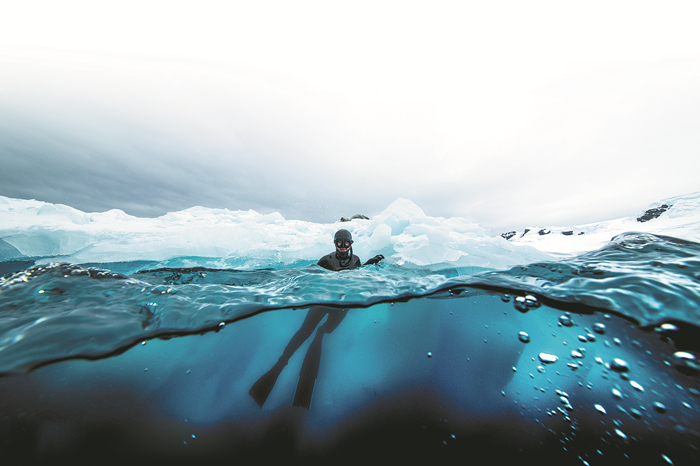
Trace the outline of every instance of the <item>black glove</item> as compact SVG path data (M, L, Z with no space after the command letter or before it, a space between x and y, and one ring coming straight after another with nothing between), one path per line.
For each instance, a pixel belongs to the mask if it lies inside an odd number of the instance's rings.
M370 265L375 264L379 262L384 259L384 256L382 255L377 255L372 258L366 261L364 265Z

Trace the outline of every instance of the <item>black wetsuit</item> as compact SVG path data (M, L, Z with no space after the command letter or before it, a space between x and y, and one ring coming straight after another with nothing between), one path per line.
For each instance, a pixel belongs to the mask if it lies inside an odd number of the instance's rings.
M317 265L329 270L336 271L354 269L361 266L361 261L358 256L352 254L352 250L351 248L346 259L337 258L337 252L331 253L323 257L318 261Z
M346 317L347 309L341 309L324 306L315 306L310 308L302 325L289 342L282 355L270 371L261 377L251 389L249 393L255 400L258 405L262 408L279 375L297 349L308 339L317 327L316 335L308 349L301 368L299 380L292 405L309 409L320 363L322 340L323 336L332 332L342 321ZM318 265L332 271L349 270L362 266L360 259L352 253L350 248L347 259L338 258L336 251L323 257L318 261ZM326 320L321 326L317 325L327 316Z

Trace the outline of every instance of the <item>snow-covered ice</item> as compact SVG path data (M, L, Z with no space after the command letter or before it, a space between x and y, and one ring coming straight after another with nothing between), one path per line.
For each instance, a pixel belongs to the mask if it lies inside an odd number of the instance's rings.
M285 219L278 213L263 215L252 210L242 211L196 207L154 218L136 218L116 209L101 213L85 213L70 207L31 200L22 200L0 197L0 238L7 244L0 251L0 260L17 259L23 257L41 257L40 261L59 260L74 263L131 261L142 260L162 261L178 257L219 258L222 265L235 263L237 268L279 267L306 261L313 262L333 249L332 237L339 228L349 229L354 237L354 253L364 260L378 254L384 255L387 261L402 265L441 267L473 267L485 269L504 269L517 265L551 258L527 245L514 245L500 237L492 237L487 230L462 218L429 217L412 201L399 198L374 218L324 224Z

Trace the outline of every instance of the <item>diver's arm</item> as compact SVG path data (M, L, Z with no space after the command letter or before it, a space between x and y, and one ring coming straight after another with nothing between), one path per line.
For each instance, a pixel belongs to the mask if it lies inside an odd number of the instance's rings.
M376 264L380 262L380 261L384 259L384 256L380 254L373 257L368 260L363 264L362 263L363 266Z

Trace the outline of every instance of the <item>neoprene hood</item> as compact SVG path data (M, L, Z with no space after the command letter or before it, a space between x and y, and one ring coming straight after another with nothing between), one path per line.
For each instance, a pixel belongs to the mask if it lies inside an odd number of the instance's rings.
M335 234L334 241L338 241L336 240L341 239L352 241L352 237L351 233L347 230L343 229L339 229Z

